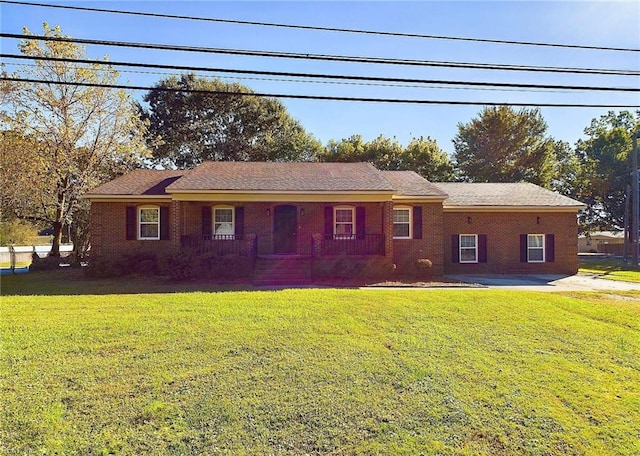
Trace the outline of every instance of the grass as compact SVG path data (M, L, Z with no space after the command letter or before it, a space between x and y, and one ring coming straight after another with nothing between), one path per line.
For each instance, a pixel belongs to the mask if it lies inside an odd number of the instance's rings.
M0 306L1 368L0 446L5 453L90 454L422 454L469 455L552 454L634 455L640 453L640 294L608 295L588 293L565 295L483 290L374 291L370 290L305 290L122 294L100 294L100 283L89 282L85 290L78 281L75 295L29 296L13 283L14 296L3 296Z
M595 257L579 256L579 272L586 273L595 274L607 279L630 282L640 283L640 269L633 269L631 264L624 264L621 258L608 258L600 256Z
M85 277L82 270L75 268L64 268L55 271L45 272L30 272L26 274L3 275L0 284L0 293L5 296L14 295L90 295L123 294L192 292L198 291L205 292L211 292L254 289L242 283L221 285L203 281L173 282L164 278L152 276L130 276L122 278L104 279L93 279Z
M28 267L31 263L31 261L27 262L16 262L15 265L16 268L21 268ZM11 263L9 262L0 262L0 268L6 269L10 269L11 267Z

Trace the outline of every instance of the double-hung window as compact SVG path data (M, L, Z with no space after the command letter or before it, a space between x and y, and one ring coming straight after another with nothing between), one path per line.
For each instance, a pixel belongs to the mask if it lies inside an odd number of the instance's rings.
M351 207L336 207L334 215L334 234L336 239L353 239L355 232L355 208Z
M393 208L393 235L394 239L412 239L412 212L411 208Z
M459 259L460 263L478 263L478 234L459 234Z
M540 263L545 262L545 235L541 234L527 234L527 261L531 263Z
M146 207L140 207L138 210L138 239L143 240L160 240L160 207Z
M213 212L213 233L215 237L226 239L232 238L235 234L234 219L234 207L214 207Z

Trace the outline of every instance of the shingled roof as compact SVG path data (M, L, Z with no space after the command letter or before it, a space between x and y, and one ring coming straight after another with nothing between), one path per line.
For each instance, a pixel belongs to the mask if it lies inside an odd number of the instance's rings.
M92 190L89 196L94 195L139 195L154 196L167 195L165 189L185 174L188 171L162 170L137 169L122 176L104 184Z
M448 197L446 193L413 171L381 171L382 176L392 185L395 190L395 195L407 197L431 197L441 199Z
M530 183L432 183L450 196L442 203L446 207L464 206L485 207L547 207L572 208L579 209L586 206L580 202Z
M383 178L379 170L367 163L361 163L259 162L205 162L186 174L167 188L167 192L201 190L224 191L267 191L274 192L291 191L314 192L359 191L383 191L392 192L395 188Z

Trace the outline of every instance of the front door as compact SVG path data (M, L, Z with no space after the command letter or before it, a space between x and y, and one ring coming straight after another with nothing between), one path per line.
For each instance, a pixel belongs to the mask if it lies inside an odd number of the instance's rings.
M274 243L274 253L279 254L292 254L297 253L297 210L296 206L290 205L281 205L274 208L274 225L273 229Z

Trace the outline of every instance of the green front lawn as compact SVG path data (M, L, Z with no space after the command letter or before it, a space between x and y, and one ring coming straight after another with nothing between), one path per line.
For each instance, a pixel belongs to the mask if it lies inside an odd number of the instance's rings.
M631 282L640 283L640 268L633 269L631 264L624 264L622 260L618 258L612 259L597 257L579 256L579 272L595 274L607 279Z
M328 290L54 296L3 296L0 306L1 363L0 370L0 447L5 454L350 454L458 454L471 455L552 454L635 455L640 453L640 293L617 296L590 294L561 295L485 290L371 291L365 290Z

